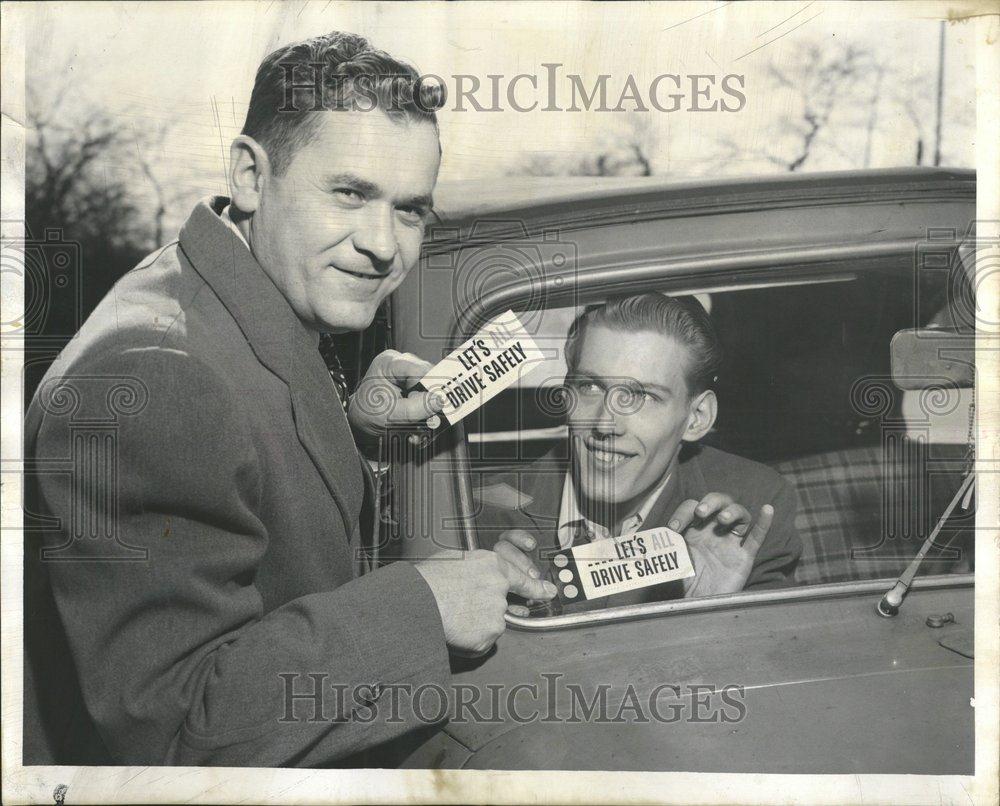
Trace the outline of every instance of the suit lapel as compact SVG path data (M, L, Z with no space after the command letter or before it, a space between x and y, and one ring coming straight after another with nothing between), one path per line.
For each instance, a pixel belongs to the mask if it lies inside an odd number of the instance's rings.
M372 549L381 540L379 502L376 492L375 476L373 470L364 459L359 456L364 486L363 500L359 518L360 533L356 553L356 575L360 576L375 569L372 560ZM363 539L365 535L371 535L372 544L366 544Z
M257 262L243 242L218 216L229 201L218 196L209 203L199 203L180 233L180 247L196 271L214 291L237 323L259 361L283 381L289 388L296 432L301 443L323 479L341 514L348 540L356 534L364 490L358 455L346 417L318 350L317 337L306 329L281 293Z
M530 465L530 473L523 486L524 491L529 499L520 509L530 519L543 539L539 541L539 548L558 548L558 520L563 486L568 465L548 455Z
M670 517L685 498L684 489L684 483L678 471L675 471L675 476L668 481L667 485L651 509L640 529L645 530L666 525Z
M682 449L682 453L672 477L649 513L642 527L644 529L666 526L670 518L682 502L689 498L700 500L706 488L704 477L702 473L696 450L685 456L686 449Z
M291 391L296 431L303 446L316 467L337 504L344 522L344 530L349 540L358 537L360 512L364 494L364 481L357 451L345 414L331 384L325 384L313 381L303 389ZM321 372L325 374L325 367L320 360Z

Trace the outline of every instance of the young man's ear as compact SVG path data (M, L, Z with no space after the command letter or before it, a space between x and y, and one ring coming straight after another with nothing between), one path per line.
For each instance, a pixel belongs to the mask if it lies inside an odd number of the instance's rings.
M688 420L682 439L691 442L699 440L711 431L717 416L717 399L714 391L706 390L695 397L690 404Z
M249 214L256 211L260 202L260 195L264 182L270 175L270 165L266 152L255 140L241 134L232 141L230 152L229 184L231 203L242 213Z

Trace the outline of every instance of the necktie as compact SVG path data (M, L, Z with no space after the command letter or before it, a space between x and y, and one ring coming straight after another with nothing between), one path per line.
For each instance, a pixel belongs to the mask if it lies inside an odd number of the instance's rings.
M350 389L345 370L337 352L337 346L332 334L322 333L320 339L319 351L329 373L336 392L341 404L346 411Z
M584 545L593 541L593 535L585 520L581 519L575 522L574 537L572 546Z
M626 536L636 533L642 524L642 518L638 515L633 515L622 524L621 535Z

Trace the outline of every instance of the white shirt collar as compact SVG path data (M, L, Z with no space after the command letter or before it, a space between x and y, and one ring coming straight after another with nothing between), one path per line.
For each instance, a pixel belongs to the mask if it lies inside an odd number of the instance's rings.
M580 510L571 471L567 471L565 475L560 507L557 531L560 548L569 548L573 544L577 523L582 521L595 540L608 538L612 536L605 526L593 522L586 518ZM668 474L666 478L650 493L636 514L626 519L622 525L621 535L628 535L638 531L648 516L658 498L668 483L672 474Z
M230 213L231 205L227 205L221 212L220 217L225 224L234 232L247 247L249 249L249 244L241 231L231 217Z

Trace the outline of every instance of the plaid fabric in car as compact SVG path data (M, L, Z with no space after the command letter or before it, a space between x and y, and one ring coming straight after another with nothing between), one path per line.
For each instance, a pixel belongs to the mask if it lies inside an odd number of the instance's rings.
M799 503L796 524L803 541L803 554L796 572L796 582L802 584L895 577L901 573L933 526L962 478L960 464L947 455L928 462L927 445L905 442L894 451L877 446L824 453L784 462L774 466L796 487ZM950 553L932 552L927 559L929 573L947 573L957 560Z

